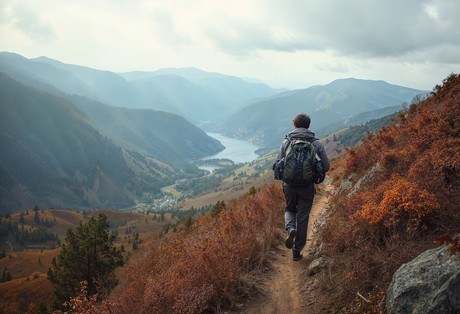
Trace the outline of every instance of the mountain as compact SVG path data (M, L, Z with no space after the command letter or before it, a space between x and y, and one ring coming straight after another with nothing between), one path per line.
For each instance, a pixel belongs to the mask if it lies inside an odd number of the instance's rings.
M145 109L131 109L109 106L84 97L74 95L68 98L83 112L89 117L97 128L118 141L123 147L138 150L170 164L175 164L215 154L225 148L219 142L209 136L203 131L180 116L170 113Z
M328 135L321 129L337 123L337 130L342 127L339 122L361 113L399 105L408 101L425 91L423 91L390 84L383 81L378 81L351 79L340 79L323 86L313 86L309 88L281 93L267 99L256 102L243 108L225 119L215 127L217 131L228 135L252 140L262 146L273 148L278 147L279 143L292 128L292 120L299 112L305 112L312 117L311 129L321 136Z
M30 59L30 63L44 64L48 65L67 73L68 77L79 82L86 88L84 90L74 89L72 84L66 89L60 89L70 95L74 94L86 97L115 106L131 108L141 108L141 102L133 87L121 76L113 72L98 70L83 66L67 64L45 57L38 57L40 58ZM59 86L54 80L53 86Z
M360 113L336 123L326 126L322 126L316 134L321 137L332 134L344 128L354 127L358 127L366 124L370 122L370 121L382 119L388 122L391 121L391 117L395 115L398 111L404 110L404 106L399 105L397 106L392 106L370 111ZM372 128L368 131L375 131L377 130Z
M190 158L203 156L220 150L222 146L203 132L180 117L174 115L146 110L131 111L127 109L115 108L82 98L72 97L82 109L86 104L91 117L87 116L68 99L24 85L0 73L0 144L2 148L0 155L0 211L4 212L26 207L30 208L37 204L41 207L52 207L78 209L87 207L120 208L133 206L135 198L143 192L158 193L161 187L172 182L177 168L171 166L176 161L184 162ZM151 156L156 154L169 163L161 162ZM143 152L152 153L148 157Z
M66 64L46 57L28 59L16 54L3 52L0 55L0 70L15 79L31 86L50 91L57 90L65 94L82 96L114 106L130 108L161 110L182 115L188 120L198 125L205 125L209 121L214 122L243 107L255 99L271 96L279 92L264 84L252 82L232 76L207 72L192 68L180 69L164 69L153 72L131 72L118 74L113 72L94 69L77 65Z
M206 128L208 122L214 122L260 98L269 97L279 92L264 84L218 73L207 72L194 68L168 68L152 72L129 72L120 74L135 87L145 103L156 103L161 106L157 109L166 110L171 107L176 108L174 112L183 115L191 121Z

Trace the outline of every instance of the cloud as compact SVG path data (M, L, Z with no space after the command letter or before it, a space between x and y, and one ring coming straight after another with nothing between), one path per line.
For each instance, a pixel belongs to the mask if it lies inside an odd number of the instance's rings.
M217 48L230 54L249 54L262 50L270 50L283 52L305 50L331 52L340 55L370 58L400 57L422 51L429 51L443 45L448 45L460 53L460 38L456 30L460 28L460 2L453 0L430 1L426 0L410 0L400 1L396 0L382 1L355 0L347 1L336 0L314 1L293 0L288 2L276 0L251 2L253 15L240 16L222 15L214 18L220 23L210 23L202 26L205 35ZM433 61L444 61L441 57Z
M223 24L208 28L203 32L208 40L217 48L226 53L236 55L242 55L246 54L253 55L260 51L265 50L285 52L301 50L320 49L314 43L308 40L305 35L294 30L287 30L282 28L272 27L268 30L266 26L260 25L247 20L234 20Z
M152 13L153 30L156 39L161 40L163 43L174 46L179 46L192 43L190 38L188 34L184 31L179 30L176 24L170 11L164 8L155 8Z
M321 62L317 62L316 64L316 68L321 71L331 72L340 73L345 73L349 72L349 70L347 66L346 66L341 62L334 60L328 60L330 61Z
M13 2L9 9L9 19L17 29L21 31L25 35L31 39L35 41L42 42L48 42L52 41L55 37L55 33L52 26L46 22L46 19L37 11L32 9L27 3L19 2Z

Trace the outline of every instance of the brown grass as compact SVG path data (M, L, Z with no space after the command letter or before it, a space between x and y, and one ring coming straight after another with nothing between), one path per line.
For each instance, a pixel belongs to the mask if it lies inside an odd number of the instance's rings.
M22 278L3 283L0 283L0 313L2 310L6 313L12 314L17 313L25 313L40 302L47 304L51 303L52 289L51 283L46 278L46 274L40 274L37 276L30 276L26 278Z

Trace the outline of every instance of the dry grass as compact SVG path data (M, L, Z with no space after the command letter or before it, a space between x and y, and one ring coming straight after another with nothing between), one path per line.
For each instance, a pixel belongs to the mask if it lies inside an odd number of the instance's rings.
M26 278L22 278L3 283L0 283L0 313L2 310L6 313L12 314L17 313L24 313L28 311L28 309L32 308L39 302L43 302L45 305L51 303L52 289L51 283L46 278L46 274L37 274L39 275L30 276Z

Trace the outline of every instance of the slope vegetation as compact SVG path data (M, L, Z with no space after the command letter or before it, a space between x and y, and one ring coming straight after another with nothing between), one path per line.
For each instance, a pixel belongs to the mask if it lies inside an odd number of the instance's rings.
M105 306L117 313L200 313L206 310L217 312L223 307L232 306L238 299L254 292L258 279L281 226L283 204L282 191L279 185L271 184L259 190L253 190L242 199L228 204L221 202L215 205L209 214L203 216L186 228L157 245L151 247L142 259L132 265L127 269L130 279L129 284L106 302Z
M374 136L369 136L362 145L350 150L346 157L346 165L341 175L335 177L339 192L335 199L335 208L323 233L324 254L332 259L332 274L323 288L336 297L331 299L335 306L344 306L350 310L369 313L382 310L384 296L395 270L425 250L434 246L434 241L441 236L452 237L460 232L460 217L457 204L460 200L460 116L460 76L453 74L444 80L442 86L436 86L432 94L424 101L411 105L407 112L401 113L394 124L384 128ZM367 296L368 303L357 297L358 293Z

